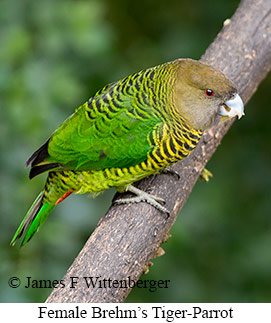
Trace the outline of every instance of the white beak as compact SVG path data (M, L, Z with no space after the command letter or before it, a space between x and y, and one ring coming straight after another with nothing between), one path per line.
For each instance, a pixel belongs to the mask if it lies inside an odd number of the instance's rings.
M220 108L218 113L220 116L224 116L230 118L232 118L236 116L237 116L239 120L245 113L244 112L244 106L243 102L241 98L238 94L236 94L233 99L231 99L225 102Z

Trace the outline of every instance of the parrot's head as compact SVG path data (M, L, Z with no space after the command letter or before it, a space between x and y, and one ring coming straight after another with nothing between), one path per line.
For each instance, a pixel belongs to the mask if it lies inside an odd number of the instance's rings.
M177 75L175 84L174 99L175 105L178 111L187 122L196 129L201 130L205 130L211 126L217 119L224 121L232 118L236 116L240 119L244 113L244 107L243 102L234 85L223 73L211 66L191 59L179 59L178 61Z

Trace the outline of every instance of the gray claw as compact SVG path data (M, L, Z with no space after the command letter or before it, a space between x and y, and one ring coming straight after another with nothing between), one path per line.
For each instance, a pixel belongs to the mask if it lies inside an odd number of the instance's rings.
M165 202L163 199L147 193L131 185L129 185L127 189L127 191L129 191L138 196L134 197L121 199L117 199L114 203L119 204L134 203L145 202L151 205L156 208L162 212L167 214L169 218L170 214L168 210L163 206L160 204L165 204Z

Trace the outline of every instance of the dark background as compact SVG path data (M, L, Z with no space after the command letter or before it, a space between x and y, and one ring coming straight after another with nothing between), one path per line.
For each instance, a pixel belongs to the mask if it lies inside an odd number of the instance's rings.
M61 279L101 217L110 205L114 190L107 191L94 200L85 196L71 196L56 208L35 238L23 248L9 247L9 243L18 225L36 196L44 186L45 174L29 182L28 170L24 169L24 162L76 108L90 97L102 86L139 70L181 57L199 59L221 28L225 19L230 18L236 9L239 1L183 0L152 1L102 0L81 1L63 0L53 1L1 0L0 5L0 218L0 302L43 302L50 293L49 289L23 288L27 276L37 279ZM270 202L270 97L271 81L270 73L246 107L246 116L234 124L208 165L215 177L208 183L198 182L171 231L172 238L163 246L167 254L155 260L150 272L140 279L167 279L171 280L169 290L160 290L154 293L137 289L133 290L126 301L133 302L271 302L271 231ZM8 286L8 279L13 276L19 277L23 283L21 287L13 289Z

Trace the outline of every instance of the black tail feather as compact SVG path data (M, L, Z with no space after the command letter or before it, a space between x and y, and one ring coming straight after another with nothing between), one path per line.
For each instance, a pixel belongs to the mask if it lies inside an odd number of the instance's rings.
M31 165L31 169L29 174L29 178L31 179L36 176L44 172L52 170L61 167L62 165L58 163L46 163L45 159L49 156L48 149L48 145L50 138L40 147L40 148L35 151L27 161L25 165L26 168L30 165Z
M32 167L29 174L29 178L31 179L36 176L40 174L49 170L52 170L61 167L61 164L57 163L49 163L51 164L46 164L38 166L36 166Z
M33 167L41 162L50 155L48 153L48 148L49 138L40 148L35 151L27 161L25 165L25 167L27 167L31 164L32 168Z

